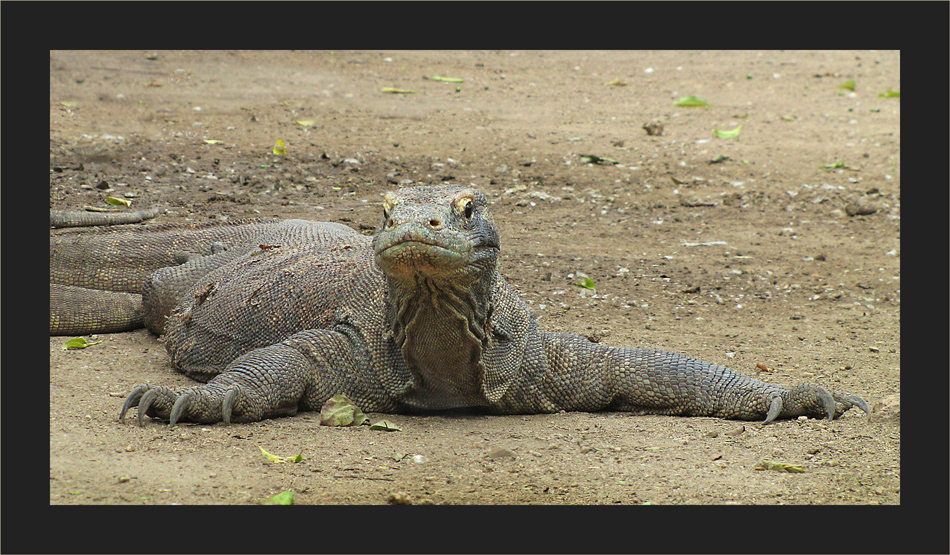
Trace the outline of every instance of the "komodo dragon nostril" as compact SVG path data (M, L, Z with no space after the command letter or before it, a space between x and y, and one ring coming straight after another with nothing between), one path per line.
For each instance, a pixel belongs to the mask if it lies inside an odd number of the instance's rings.
M438 229L442 227L442 223L441 220L433 218L429 220L429 226L434 229Z

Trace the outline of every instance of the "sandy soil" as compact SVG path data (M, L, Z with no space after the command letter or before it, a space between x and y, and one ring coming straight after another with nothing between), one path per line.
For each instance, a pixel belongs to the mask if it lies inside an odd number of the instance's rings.
M766 504L900 504L900 100L878 95L901 87L899 52L158 52L50 52L50 208L102 206L105 195L129 197L136 207L168 207L154 222L200 221L261 215L340 221L368 234L377 225L381 193L405 184L472 183L490 196L503 239L502 272L537 313L542 328L578 332L610 345L645 346L681 352L756 375L758 363L773 369L762 378L783 384L812 381L863 396L876 409L870 418L855 409L833 422L805 419L769 425L720 420L607 413L496 417L470 415L388 416L402 432L320 427L315 413L245 425L137 425L116 420L124 397L139 382L186 387L190 380L172 371L161 343L145 331L98 336L101 345L65 352L62 337L50 337L50 504L258 504L287 489L299 504ZM762 459L802 465L804 474L754 470ZM269 464L258 448L280 455L304 455L300 464ZM596 283L595 295L572 284L575 272L587 273ZM686 94L704 98L709 107L678 107L673 102ZM743 125L739 138L722 139L712 133ZM648 135L641 126L661 122L662 135ZM432 76L463 77L464 84L439 82ZM583 154L618 162L584 164ZM283 157L272 153L277 139L287 146ZM383 87L413 90L414 94L382 93ZM854 92L838 87L852 79Z

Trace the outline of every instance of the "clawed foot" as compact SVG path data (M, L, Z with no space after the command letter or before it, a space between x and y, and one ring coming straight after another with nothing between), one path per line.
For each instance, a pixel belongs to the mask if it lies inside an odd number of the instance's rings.
M806 416L818 418L827 417L829 421L839 417L845 412L855 406L861 408L866 414L870 414L870 409L867 403L859 396L847 393L831 392L815 384L801 384L791 388L785 393L781 395L776 394L772 397L770 407L764 423L767 424L780 417L789 418L800 416Z
M124 422L126 412L133 407L138 407L138 425L143 426L145 416L167 419L170 426L174 426L180 419L204 423L223 422L227 424L236 421L259 420L244 411L241 405L241 388L237 385L232 385L226 389L203 387L190 389L177 393L166 387L143 384L138 386L129 394L124 403L119 416L120 421Z

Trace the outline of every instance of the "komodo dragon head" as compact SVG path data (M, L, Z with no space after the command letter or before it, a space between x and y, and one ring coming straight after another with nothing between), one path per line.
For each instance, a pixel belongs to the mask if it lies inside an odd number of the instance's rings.
M420 381L417 391L444 400L446 406L477 403L470 395L482 389L481 358L490 341L491 292L496 279L496 267L500 242L485 196L477 190L453 185L441 185L399 189L385 195L383 202L383 218L372 243L377 263L386 276L388 284L387 303L388 321L406 362Z
M453 281L460 286L467 286L494 273L499 249L499 239L485 196L477 190L451 185L408 188L386 193L383 202L383 220L373 242L377 262L387 275L396 280L403 286L414 287L419 280Z

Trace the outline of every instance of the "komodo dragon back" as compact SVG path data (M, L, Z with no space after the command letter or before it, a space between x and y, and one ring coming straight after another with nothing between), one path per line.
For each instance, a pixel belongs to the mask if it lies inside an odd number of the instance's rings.
M271 227L257 238L253 248L200 277L175 307L165 302L157 312L158 317L168 314L165 343L174 366L193 378L206 381L223 370L227 364L248 351L276 343L302 330L330 327L355 301L372 305L381 312L383 280L372 259L371 239L341 224L288 220ZM155 301L181 271L174 267L156 272L146 285L144 300L147 306L157 305Z
M334 394L345 393L367 412L413 412L463 407L501 414L615 410L770 421L799 416L837 418L854 405L869 413L868 404L858 396L807 383L789 387L763 382L720 365L669 352L595 344L580 335L540 331L528 308L497 272L500 241L485 195L474 189L451 185L400 189L383 197L381 224L372 240L340 225L292 220L242 223L213 232L208 228L161 228L153 238L148 231L120 231L93 241L113 266L121 266L129 245L148 250L161 243L164 268L152 270L141 286L144 319L154 331L166 330L165 343L175 368L204 383L181 391L142 383L128 395L119 417L138 406L138 423L149 417L176 422L246 422L318 409ZM51 239L51 280L56 263Z

